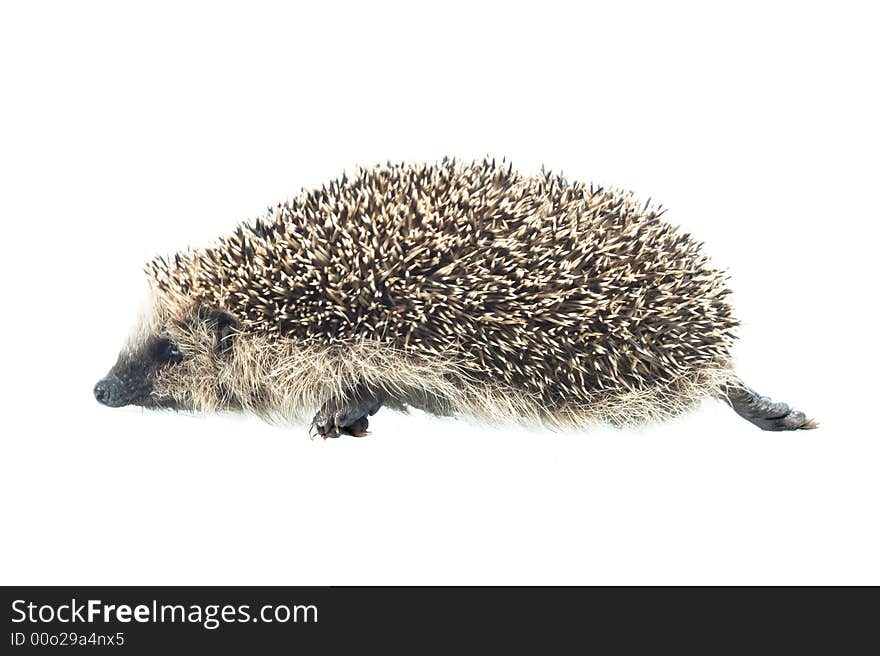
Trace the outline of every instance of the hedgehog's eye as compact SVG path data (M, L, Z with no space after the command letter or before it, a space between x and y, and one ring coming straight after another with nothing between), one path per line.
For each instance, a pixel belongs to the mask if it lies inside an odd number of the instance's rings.
M169 341L165 343L162 353L162 359L167 362L174 363L180 362L182 359L182 354L176 345L172 342Z

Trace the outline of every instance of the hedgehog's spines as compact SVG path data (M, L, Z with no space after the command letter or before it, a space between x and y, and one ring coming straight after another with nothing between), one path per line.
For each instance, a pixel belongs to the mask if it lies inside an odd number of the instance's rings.
M726 301L725 278L709 266L696 241L658 219L665 210L603 186L574 184L544 168L536 179L515 173L510 163L487 158L464 165L446 157L438 164L409 167L401 164L364 168L268 209L264 216L240 227L210 249L153 260L147 271L168 304L198 301L226 309L240 320L243 332L319 346L362 340L415 357L456 359L466 379L520 391L550 407L611 394L644 393L701 370L727 368L735 320Z

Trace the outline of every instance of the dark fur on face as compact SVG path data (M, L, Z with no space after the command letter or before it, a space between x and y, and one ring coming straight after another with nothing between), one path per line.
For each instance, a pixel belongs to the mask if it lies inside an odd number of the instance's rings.
M151 337L136 351L121 353L115 365L111 368L106 377L97 383L94 390L96 398L100 403L113 407L119 407L127 405L138 405L148 407L173 407L174 403L167 399L159 400L152 397L152 382L156 374L162 367L171 366L182 360L182 355L177 347L170 339L163 337Z
M168 335L153 335L133 347L123 351L105 378L98 382L94 389L95 397L100 403L112 407L135 405L152 408L181 409L181 403L171 395L153 393L156 376L165 369L183 361L184 355L177 343ZM231 347L237 321L230 315L220 310L196 307L193 315L208 325L215 341L212 349L219 355L226 353Z

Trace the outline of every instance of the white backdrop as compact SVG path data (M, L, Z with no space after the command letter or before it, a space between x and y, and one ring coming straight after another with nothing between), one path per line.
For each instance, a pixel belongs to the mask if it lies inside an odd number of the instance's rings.
M878 161L877 22L863 3L740 3L723 10L704 3L541 3L320 3L320 7L163 3L5 3L0 11L0 205L3 227L3 423L0 462L0 584L687 583L880 583L878 505L876 245ZM710 404L676 422L639 431L595 430L568 434L508 430L381 410L367 439L308 440L305 427L273 428L252 417L189 416L103 408L92 399L92 385L112 364L144 294L142 263L154 255L205 244L272 204L360 165L387 160L435 160L446 154L467 158L505 155L526 173L546 165L573 178L632 189L669 207L668 218L701 238L717 264L731 270L735 306L744 323L736 353L740 373L755 388L803 409L823 423L816 432L761 433L721 404Z

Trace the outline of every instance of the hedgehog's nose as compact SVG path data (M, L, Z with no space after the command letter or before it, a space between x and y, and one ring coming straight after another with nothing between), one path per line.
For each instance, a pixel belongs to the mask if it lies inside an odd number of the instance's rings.
M121 381L114 376L100 380L94 387L94 395L97 401L102 404L108 406L113 407L119 404L120 397L122 396L123 387Z

